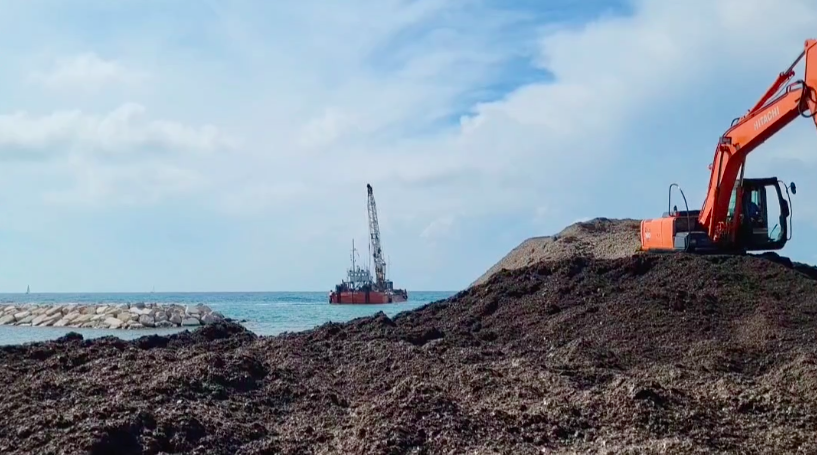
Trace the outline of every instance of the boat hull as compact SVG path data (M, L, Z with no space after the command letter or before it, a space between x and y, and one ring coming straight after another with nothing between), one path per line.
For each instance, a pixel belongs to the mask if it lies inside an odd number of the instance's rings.
M389 293L377 291L344 291L340 292L331 292L329 296L329 304L385 304L406 302L407 300L401 293Z

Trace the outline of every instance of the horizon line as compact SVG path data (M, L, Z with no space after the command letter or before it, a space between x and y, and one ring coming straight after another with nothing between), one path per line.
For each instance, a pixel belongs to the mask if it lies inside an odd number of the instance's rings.
M148 295L153 294L259 294L282 293L293 293L298 294L325 293L327 294L331 291L152 291L59 291L37 292L28 293L16 291L12 292L0 291L0 295L28 295L32 296L37 295L72 294L144 294ZM420 293L456 293L462 291L446 290L409 290L409 292Z

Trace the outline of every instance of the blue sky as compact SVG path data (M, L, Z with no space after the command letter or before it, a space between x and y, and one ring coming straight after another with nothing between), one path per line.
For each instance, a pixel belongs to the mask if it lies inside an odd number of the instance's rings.
M6 264L0 278L0 291L66 292L145 291L329 290L343 275L352 238L362 246L367 238L365 183L373 184L379 208L384 251L392 260L395 284L417 290L462 289L526 237L553 233L576 220L597 216L637 218L659 216L666 209L666 189L670 182L680 182L695 209L704 197L713 147L732 119L745 112L801 50L804 39L817 36L817 3L807 0L574 1L398 0L323 2L78 0L73 2L0 0L4 71L0 72L0 252ZM747 173L796 181L794 238L784 252L797 260L817 263L817 208L810 198L817 195L817 133L809 120L800 119L751 155Z

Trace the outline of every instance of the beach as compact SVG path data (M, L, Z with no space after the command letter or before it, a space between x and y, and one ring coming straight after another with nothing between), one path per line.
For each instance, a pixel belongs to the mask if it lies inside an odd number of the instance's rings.
M238 324L221 323L167 336L149 336L127 341L112 337L86 340L75 334L51 342L0 347L0 375L8 388L0 409L0 450L4 453L123 453L132 454L189 453L214 454L313 453L375 454L414 453L540 454L605 453L807 453L817 450L817 400L810 391L817 382L817 275L814 268L775 256L718 257L625 255L618 258L593 257L591 244L581 255L543 258L528 266L494 272L486 281L440 301L390 316L384 313L275 336L259 336ZM586 226L590 231L616 221L604 220Z

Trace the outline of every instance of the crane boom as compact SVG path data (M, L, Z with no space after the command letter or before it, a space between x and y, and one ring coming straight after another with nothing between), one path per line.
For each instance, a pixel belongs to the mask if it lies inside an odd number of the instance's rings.
M367 183L368 201L368 214L370 241L375 268L376 286L381 287L386 283L385 266L385 262L382 251L380 237L380 233L375 198L374 198L372 186Z
M748 154L798 117L811 118L817 124L814 116L817 108L817 40L805 40L804 49L787 70L780 73L775 81L756 104L744 115L736 120L721 137L715 149L707 195L700 211L669 209L663 218L642 221L641 232L642 250L655 251L700 250L710 252L768 250L781 249L787 241L787 219L790 214L790 200L784 198L777 178L745 179L743 175ZM779 227L781 232L773 238L768 228L768 212L767 187L776 190L780 211ZM805 79L788 84L795 74L794 67L805 57ZM792 195L797 191L793 182L790 187ZM789 186L783 184L788 198Z

